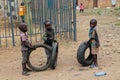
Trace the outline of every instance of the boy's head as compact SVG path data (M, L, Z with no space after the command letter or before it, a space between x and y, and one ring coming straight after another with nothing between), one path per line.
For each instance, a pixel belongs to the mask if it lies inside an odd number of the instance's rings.
M91 19L90 22L90 27L95 27L97 24L97 20L95 19Z
M46 29L51 29L52 27L50 21L46 20L44 24Z
M27 32L27 25L25 23L21 23L18 28L23 32Z

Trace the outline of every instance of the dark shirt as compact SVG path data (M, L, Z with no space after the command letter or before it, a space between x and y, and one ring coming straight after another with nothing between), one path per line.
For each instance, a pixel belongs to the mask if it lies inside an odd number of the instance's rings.
M51 46L52 46L52 44L54 40L54 30L52 29L46 29L44 38L45 38L44 40L44 44Z
M95 40L95 46L98 47L100 46L99 38L97 32L95 28L90 28L89 31L89 36L90 40L92 38ZM91 45L93 45L94 43L91 42Z

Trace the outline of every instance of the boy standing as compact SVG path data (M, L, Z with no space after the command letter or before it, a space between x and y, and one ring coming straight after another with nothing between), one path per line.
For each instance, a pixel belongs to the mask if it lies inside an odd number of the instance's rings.
M44 44L45 44L52 47L52 44L54 40L54 29L53 31L52 26L50 22L50 21L47 20L47 22L46 20L44 24L45 28L45 32L42 38L44 40ZM49 59L49 56L50 52L46 49L45 50L47 57L47 63Z
M26 24L22 22L19 26L20 34L21 45L22 59L22 68L23 72L22 70L22 75L28 76L29 75L28 72L31 71L31 70L26 67L27 61L27 57L29 49L34 49L35 51L35 47L31 45L31 44L28 40L27 29L27 25Z
M97 20L95 19L91 19L90 22L89 36L89 42L88 40L87 45L89 43L91 47L91 52L93 56L93 62L90 67L92 68L97 67L98 67L97 59L97 55L99 51L100 44L98 35L96 29L97 24Z

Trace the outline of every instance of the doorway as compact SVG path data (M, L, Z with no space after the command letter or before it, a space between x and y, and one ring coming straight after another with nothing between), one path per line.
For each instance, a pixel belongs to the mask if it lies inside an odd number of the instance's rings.
M98 7L98 0L93 0L93 7Z

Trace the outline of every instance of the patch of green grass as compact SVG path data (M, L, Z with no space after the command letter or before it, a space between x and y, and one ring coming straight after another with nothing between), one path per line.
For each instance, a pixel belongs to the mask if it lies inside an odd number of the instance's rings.
M117 26L120 26L120 21L118 21L114 23L116 27Z
M97 13L99 15L103 14L102 13L102 10L98 10Z
M119 26L120 26L120 23L118 23L114 25Z
M115 7L114 10L120 10L120 7Z
M90 9L85 9L83 13L83 15L92 15L105 16L120 16L120 7L114 7L116 8L112 8L108 9L104 8ZM78 10L78 12L79 12L79 11Z

